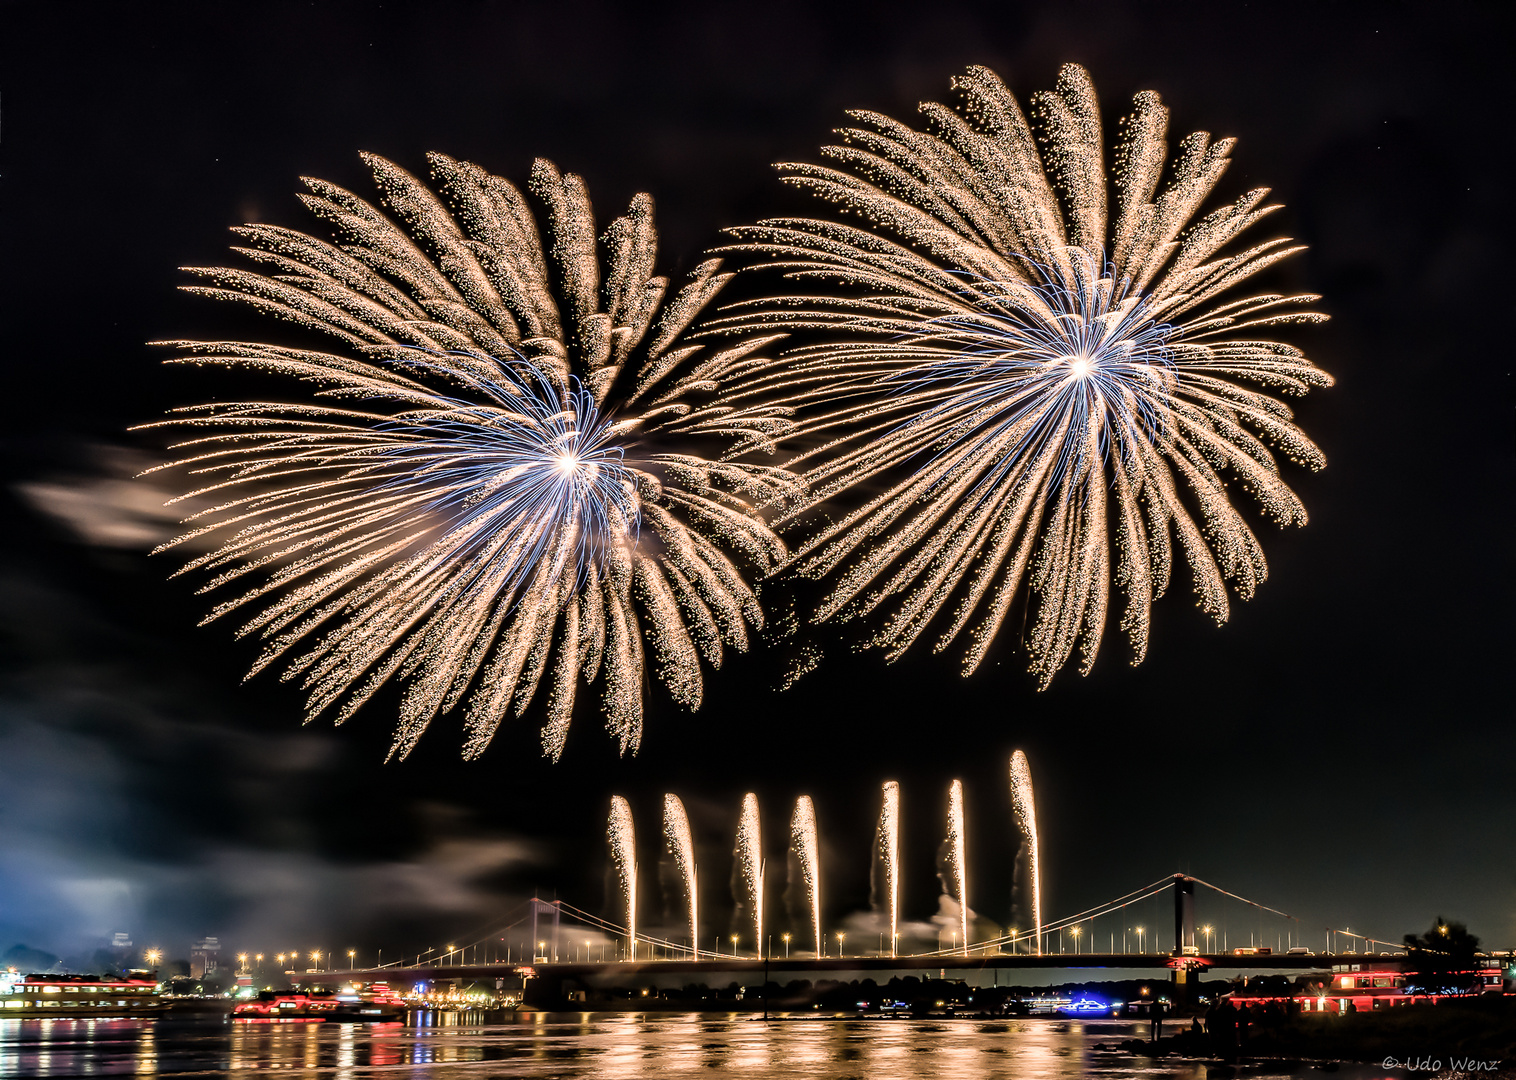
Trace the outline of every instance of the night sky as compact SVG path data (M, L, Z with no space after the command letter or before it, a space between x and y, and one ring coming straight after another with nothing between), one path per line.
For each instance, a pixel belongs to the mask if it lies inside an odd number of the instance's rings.
M814 796L825 840L824 887L829 922L868 906L868 856L882 779L904 785L908 914L933 915L948 782L961 776L969 793L970 904L992 921L1009 919L1014 835L1005 774L1011 750L1026 749L1038 787L1047 911L1068 914L1180 869L1299 916L1312 945L1325 924L1396 939L1445 915L1502 949L1516 945L1516 746L1510 705L1514 400L1501 247L1510 239L1503 38L1472 6L1209 4L795 4L665 7L594 4L0 4L0 262L5 380L5 530L0 535L0 952L16 943L82 956L118 929L183 956L191 937L215 933L240 948L424 948L486 924L534 889L613 916L602 830L611 793L633 799L649 881L663 791L683 794L697 831L711 929L725 928L732 833L743 791L759 792L771 864L779 863L793 797ZM160 442L126 430L173 407L237 392L230 377L163 367L151 339L294 333L178 292L181 266L224 263L232 225L252 220L323 232L293 197L303 174L373 194L358 151L377 151L421 174L428 149L468 159L520 183L537 155L584 176L603 223L643 189L656 197L663 272L686 272L725 227L813 205L779 187L771 162L810 159L851 107L911 120L918 100L949 100L949 79L970 62L994 67L1023 101L1072 60L1089 67L1110 130L1135 91L1155 88L1172 111L1170 140L1198 128L1241 138L1212 206L1263 183L1287 206L1254 236L1289 235L1311 245L1262 284L1319 294L1332 322L1289 334L1338 384L1298 403L1299 422L1328 455L1325 472L1287 474L1312 515L1305 529L1260 528L1270 579L1220 630L1194 606L1184 572L1157 607L1148 660L1134 669L1113 624L1091 677L1066 670L1039 694L1010 632L978 675L961 679L955 658L924 653L892 666L828 631L821 667L781 694L784 649L756 652L708 678L703 710L687 715L655 693L640 755L621 761L592 710L580 710L561 764L540 760L535 723L503 730L482 761L462 763L458 718L437 722L409 761L384 765L392 718L378 701L344 729L302 728L299 691L267 677L241 683L256 646L197 623L209 604L147 549L172 534L162 486L129 479L159 457ZM642 902L655 922L661 905L651 884Z

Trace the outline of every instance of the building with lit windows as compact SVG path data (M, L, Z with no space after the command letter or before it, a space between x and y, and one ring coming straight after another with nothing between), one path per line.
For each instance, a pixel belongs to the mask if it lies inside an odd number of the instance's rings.
M203 979L217 970L220 945L218 937L207 937L195 942L192 946L190 957L190 966L191 976L196 979Z
M1292 984L1282 986L1275 980L1251 979L1228 995L1235 1006L1265 1005L1271 1002L1297 1005L1302 1012L1345 1013L1375 1011L1413 1003L1430 1003L1444 1000L1451 995L1421 993L1409 983L1404 958L1366 959L1362 962L1333 964L1330 975L1317 973L1296 978ZM1481 959L1473 973L1475 994L1508 992L1511 978L1511 960L1491 957Z

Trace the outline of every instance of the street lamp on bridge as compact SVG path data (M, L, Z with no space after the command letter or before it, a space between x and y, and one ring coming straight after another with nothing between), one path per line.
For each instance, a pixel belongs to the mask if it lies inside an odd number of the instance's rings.
M1077 924L1070 928L1070 933L1073 939L1074 946L1074 950L1077 956L1079 949L1079 937L1083 928Z
M350 971L355 970L355 962L356 950L350 948L347 952L350 962Z
M836 936L837 936L839 943L839 957L845 956L844 948L845 932L838 932Z
M791 933L785 933L781 935L785 945L785 951L786 959L789 959L790 955L790 947Z
M1145 928L1141 926L1135 927L1135 929L1139 939L1139 953L1144 952L1144 940Z
M1211 925L1201 927L1201 931L1204 935L1206 939L1206 949L1207 953L1211 953L1211 939L1214 931Z

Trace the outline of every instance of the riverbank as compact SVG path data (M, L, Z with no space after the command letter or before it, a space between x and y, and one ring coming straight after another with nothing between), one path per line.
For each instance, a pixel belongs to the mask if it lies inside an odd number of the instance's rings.
M1275 1026L1251 1025L1246 1037L1227 1046L1205 1034L1186 1029L1152 1042L1122 1043L1119 1049L1159 1055L1231 1060L1392 1062L1425 1071L1458 1068L1470 1072L1489 1072L1503 1064L1516 1063L1516 998L1489 995L1469 1000L1406 1006L1355 1014L1301 1014Z

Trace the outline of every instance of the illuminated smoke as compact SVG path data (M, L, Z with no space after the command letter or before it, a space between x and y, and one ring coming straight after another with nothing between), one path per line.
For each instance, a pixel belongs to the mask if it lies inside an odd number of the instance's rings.
M821 909L819 873L819 848L815 810L810 796L802 795L797 800L791 822L791 847L799 862L805 897L810 912L817 958L822 955Z
M1034 795L1028 760L1022 750L1015 750L1010 761L1010 781L1012 802L1017 824L1027 845L1034 941L1038 955L1042 953L1039 850Z
M664 802L664 833L667 849L674 857L680 873L687 900L691 948L693 957L698 958L698 942L697 876L692 835L685 809L679 797L673 794L666 794Z
M333 352L253 342L171 341L177 364L250 370L289 383L272 401L229 400L181 410L158 425L188 432L170 466L189 474L190 531L164 546L218 544L183 567L210 575L202 590L221 594L207 619L238 618L238 634L262 641L254 672L276 665L305 691L307 720L327 712L342 724L382 688L401 685L392 754L404 758L439 714L461 711L468 758L481 755L502 723L544 697L542 751L554 760L562 753L579 686L597 684L608 726L625 754L641 743L645 686L657 679L680 705L696 710L703 699L702 663L717 669L727 648L743 651L764 620L747 574L775 567L786 553L756 509L795 489L789 473L733 459L733 441L769 441L774 418L730 416L718 393L731 368L770 338L711 346L687 343L685 329L728 279L710 259L681 287L653 274L657 239L650 196L637 194L625 214L598 228L582 179L539 159L530 176L537 207L514 185L469 163L430 154L435 191L392 162L368 154L384 210L332 184L307 178L306 204L334 227L337 243L268 224L238 227L239 254L268 269L196 268L190 292L243 303L325 340ZM712 440L719 451L707 459L692 451Z
M1106 149L1094 87L1085 69L1069 63L1052 91L1033 95L1030 119L994 72L973 66L954 82L962 106L922 104L926 132L874 113L854 112L841 144L822 151L832 164L781 164L785 180L841 208L836 221L785 217L734 230L738 250L763 256L785 276L784 287L711 321L722 333L803 331L793 348L747 370L735 396L750 392L766 415L783 406L808 449L787 462L811 487L790 518L862 484L874 493L849 513L835 514L794 553L795 573L830 580L817 620L881 616L869 642L895 659L924 637L936 651L958 646L966 675L983 664L1009 613L1031 603L1025 642L1030 667L1044 687L1075 654L1081 673L1091 670L1117 589L1126 597L1120 623L1139 662L1147 652L1152 606L1186 562L1201 606L1220 623L1230 615L1229 591L1248 600L1267 575L1262 547L1231 498L1246 491L1274 523L1305 524L1305 507L1280 474L1278 457L1313 470L1326 458L1296 425L1284 401L1333 380L1273 331L1326 318L1307 309L1319 296L1242 292L1243 283L1303 248L1278 237L1238 248L1233 241L1274 209L1261 186L1209 211L1202 206L1228 166L1234 140L1194 132L1169 156L1167 109L1154 91L1138 93L1113 148Z
M891 957L895 956L898 947L900 848L900 785L895 781L886 781L883 785L881 810L877 835L878 856L882 870L883 895L889 923L889 947Z
M959 922L959 937L965 956L968 950L968 913L966 871L965 824L962 781L954 779L951 784L949 794L947 830L949 893L957 903Z
M764 872L762 854L758 798L753 792L744 796L736 840L735 852L743 895L738 898L751 914L756 954L762 956L764 924L763 916Z
M617 871L627 930L627 959L636 960L637 911L636 906L637 882L637 866L635 854L635 838L631 809L625 797L617 795L612 797L607 832L613 862Z

